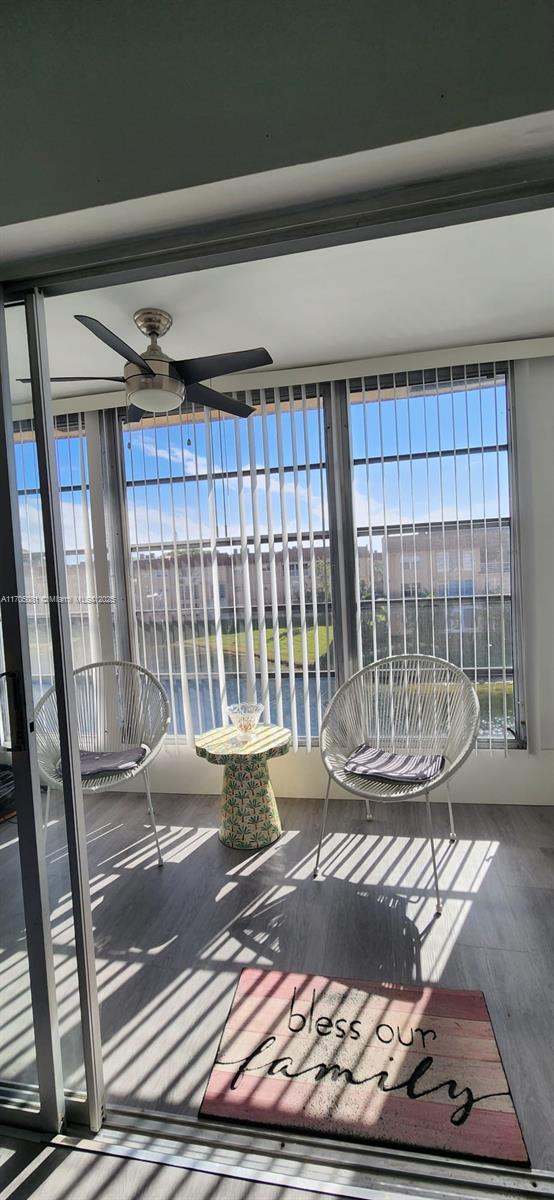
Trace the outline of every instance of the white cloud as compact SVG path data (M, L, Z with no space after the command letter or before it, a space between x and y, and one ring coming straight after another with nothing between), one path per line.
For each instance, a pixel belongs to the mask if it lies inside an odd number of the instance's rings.
M145 433L139 446L144 445L144 453L149 458L160 461L169 462L179 468L179 473L190 474L205 474L207 470L207 461L204 456L195 454L194 450L183 444L176 444L169 441L168 445L160 444L159 440L152 434Z
M355 520L358 527L367 527L370 518L373 527L385 525L385 515L387 526L397 525L401 524L412 524L412 508L411 504L402 507L401 512L397 505L387 506L386 513L382 502L382 497L372 497L369 506L367 493L361 493L356 487L353 493ZM444 503L443 507L435 505L429 512L426 502L416 497L414 501L415 507L415 519L417 523L453 521L466 515L454 504ZM474 505L473 518L477 519L483 515Z
M20 497L20 527L22 544L24 551L34 553L44 550L44 544L41 505L39 496ZM67 499L62 495L60 502L62 521L63 542L66 551L70 552L76 548L83 549L85 540L83 520L83 510L80 495L75 500Z

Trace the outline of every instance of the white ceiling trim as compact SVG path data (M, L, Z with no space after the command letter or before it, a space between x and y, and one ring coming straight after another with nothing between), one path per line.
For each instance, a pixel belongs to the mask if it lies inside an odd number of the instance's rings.
M259 372L230 376L214 381L213 386L222 391L248 390L254 387L269 387L326 381L390 372L445 366L454 366L469 363L523 359L554 355L554 336L465 346L431 351L427 350L323 364L318 366Z
M212 386L220 392L291 386L295 384L307 384L376 374L462 365L470 363L512 361L554 356L554 335L501 342L475 344L432 351L427 350L360 359L273 371L258 371L226 377L213 381ZM124 402L124 388L114 391L53 399L53 410L56 415L79 411L83 412L120 407ZM14 417L20 421L32 416L32 404L27 400L13 403Z

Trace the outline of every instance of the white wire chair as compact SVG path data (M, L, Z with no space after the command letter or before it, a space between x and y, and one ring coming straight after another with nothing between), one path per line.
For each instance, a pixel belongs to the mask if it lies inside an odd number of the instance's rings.
M314 877L318 875L322 843L326 824L330 788L333 780L348 792L366 799L366 818L371 819L371 802L400 802L425 797L436 898L436 914L440 915L442 908L437 868L429 792L446 783L451 842L456 840L448 780L468 757L476 743L480 720L479 699L473 686L463 671L445 660L422 655L402 655L383 659L363 668L337 690L325 713L320 731L320 749L329 778L324 804ZM445 765L432 780L418 783L383 779L355 774L344 769L352 752L363 744L388 752L443 756Z
M74 672L77 713L79 751L95 755L94 774L81 774L82 791L97 792L108 790L117 784L143 774L149 814L155 840L159 865L163 865L152 802L148 773L148 768L159 752L167 732L170 717L168 699L158 679L145 668L129 662L108 661L82 666ZM48 822L50 789L62 789L58 717L55 687L51 687L40 699L35 710L35 725L38 761L41 778L47 787L45 828ZM143 758L124 767L114 765L113 756L119 754L123 762L130 748L143 748Z

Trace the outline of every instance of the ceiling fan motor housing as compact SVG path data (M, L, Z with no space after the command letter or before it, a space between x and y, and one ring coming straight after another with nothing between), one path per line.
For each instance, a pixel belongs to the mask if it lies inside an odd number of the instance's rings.
M151 339L150 344L141 356L156 374L146 376L138 365L128 361L124 368L128 402L133 404L150 412L168 412L181 406L185 398L185 385L174 366L172 360L160 349L156 339L166 333L172 324L172 317L162 310L152 309L143 309L134 314L134 319L139 329Z
M185 399L185 385L173 367L171 360L157 347L144 351L142 355L156 374L147 376L134 363L125 363L124 374L127 387L127 401L151 412L166 412L178 408Z
M149 308L141 308L134 313L133 319L138 329L144 334L152 339L159 338L167 333L173 324L173 320L171 315L167 311L151 307Z

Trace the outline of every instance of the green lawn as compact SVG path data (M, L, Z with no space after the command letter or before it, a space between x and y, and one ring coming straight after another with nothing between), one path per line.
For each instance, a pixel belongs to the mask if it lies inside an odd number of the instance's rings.
M310 668L315 666L316 656L321 660L325 655L333 640L333 628L320 628L316 643L316 630L310 626L306 632L308 664ZM222 633L222 644L224 653L233 656L237 653L244 659L246 647L246 637L244 632L239 632L237 636L233 633ZM286 630L281 629L279 639L280 661L283 666L289 666L289 644ZM302 636L300 630L295 629L292 635L293 649L293 661L297 664L302 662ZM276 647L272 629L266 629L266 647L268 663L274 664ZM253 636L255 660L259 663L260 655L260 630L254 630ZM216 634L211 634L207 639L207 643L212 656L216 651ZM206 639L196 638L196 648L202 650L206 650ZM185 646L192 649L192 640L186 639Z
M485 682L478 682L474 685L479 697L491 695L491 697L500 696L506 691L507 696L513 692L513 681L508 679L505 683L501 680L494 681L489 684Z

